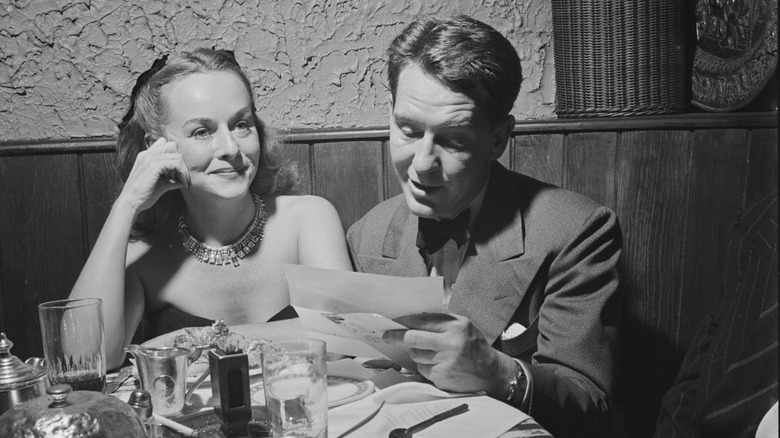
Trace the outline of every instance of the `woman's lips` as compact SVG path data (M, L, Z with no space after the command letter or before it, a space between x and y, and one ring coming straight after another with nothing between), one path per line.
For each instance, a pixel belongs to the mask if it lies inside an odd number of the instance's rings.
M231 168L219 169L211 172L211 174L219 176L225 176L227 177L241 175L247 170L247 167L242 167L240 168Z

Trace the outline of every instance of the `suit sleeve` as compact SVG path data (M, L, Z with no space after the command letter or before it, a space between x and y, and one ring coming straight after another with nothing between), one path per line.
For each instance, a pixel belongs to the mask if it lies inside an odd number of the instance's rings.
M557 436L594 436L605 426L614 388L620 308L617 266L622 246L622 237L616 216L608 208L598 207L587 219L551 262L543 302L539 311L537 349L528 368L535 384L529 407L530 414Z
M700 326L693 340L691 347L687 353L677 377L675 385L668 391L664 397L657 422L655 436L659 438L692 437L698 436L697 402L699 395L699 379L703 362L712 342L712 338L718 327L718 322L714 316L710 315Z
M359 239L361 234L363 218L354 223L348 230L346 236L348 250L354 272L365 272L360 264L358 255L358 248L360 248Z

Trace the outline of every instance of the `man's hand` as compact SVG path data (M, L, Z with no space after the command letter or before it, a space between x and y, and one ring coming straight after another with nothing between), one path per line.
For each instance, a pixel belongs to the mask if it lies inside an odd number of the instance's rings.
M400 344L411 349L410 358L417 363L419 373L441 389L456 392L470 392L485 391L489 396L500 397L505 388L507 375L511 375L514 364L512 359L492 348L478 329L466 317L448 314L425 313L399 317L394 320L409 328L409 330L392 330L384 333L383 340L391 344Z

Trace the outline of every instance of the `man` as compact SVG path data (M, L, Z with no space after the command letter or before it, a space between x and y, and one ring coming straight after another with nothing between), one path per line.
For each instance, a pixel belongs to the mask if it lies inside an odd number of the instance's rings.
M744 211L739 220L730 229L723 283L724 294L717 314L705 318L695 336L682 365L676 382L664 398L658 420L655 436L659 438L692 437L756 437L777 436L778 368L778 273L777 242L778 194L777 189L760 197ZM763 423L774 426L774 432L768 435L758 426Z
M621 235L615 214L587 198L509 171L496 161L504 151L516 121L509 113L520 88L521 68L516 50L492 27L463 15L447 19L419 18L391 42L388 67L392 104L389 147L403 194L381 203L351 227L347 235L353 263L358 271L400 276L442 276L444 285L443 313L411 315L397 319L410 330L385 333L385 341L408 346L421 374L442 389L461 392L481 391L526 411L557 437L596 435L606 419L613 390L619 310L616 264L621 250ZM436 237L434 233L446 228L459 229L453 239ZM455 218L465 226L458 228L446 220Z

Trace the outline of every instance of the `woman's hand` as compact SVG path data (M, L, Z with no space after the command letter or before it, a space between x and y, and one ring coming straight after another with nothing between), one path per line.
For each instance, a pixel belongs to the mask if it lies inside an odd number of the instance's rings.
M190 182L187 168L175 142L169 141L161 137L145 150L139 153L128 178L117 201L128 204L136 213L147 209L154 205L165 192L176 189L189 187Z

